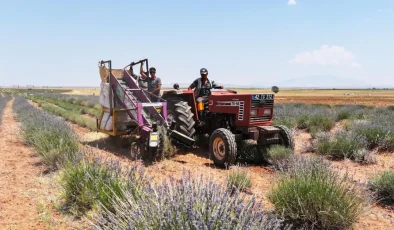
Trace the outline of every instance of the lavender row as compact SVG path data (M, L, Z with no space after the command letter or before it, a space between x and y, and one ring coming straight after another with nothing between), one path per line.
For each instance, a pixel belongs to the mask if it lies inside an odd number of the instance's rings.
M34 147L44 163L51 169L56 169L66 161L68 157L74 154L78 151L78 138L70 126L66 123L64 119L49 114L43 110L37 109L24 98L20 96L16 96L14 101L13 108L16 114L16 118L21 124L21 133L27 143Z
M43 92L39 93L35 92L30 94L40 97L47 98L54 98L56 99L65 101L70 103L88 107L95 108L101 108L101 107L99 103L99 96L89 95L70 95L66 94L48 93Z
M96 215L92 224L95 229L197 229L286 229L289 227L273 213L267 211L261 206L261 202L253 198L248 198L243 194L238 191L235 192L220 185L211 178L201 176L197 177L190 175L190 173L184 172L181 180L170 179L157 186L152 186L146 187L145 191L137 199L133 191L127 190L123 191L123 196L114 197L112 206L114 210L108 210L101 205L101 211Z

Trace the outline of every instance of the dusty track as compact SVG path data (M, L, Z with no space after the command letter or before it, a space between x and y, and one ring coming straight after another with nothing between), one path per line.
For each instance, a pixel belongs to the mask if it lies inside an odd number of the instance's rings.
M12 100L6 106L3 117L3 123L0 129L0 151L1 155L0 168L0 229L44 229L45 225L39 218L38 209L38 201L37 194L40 186L37 182L37 177L41 174L42 168L37 166L40 160L32 155L33 150L25 146L22 141L18 138L17 134L19 129L18 124L14 119L12 111Z
M64 217L52 207L53 205L56 189L54 184L53 175L43 175L46 169L41 164L39 159L34 153L34 149L25 145L23 141L19 136L19 124L14 118L12 107L13 100L7 103L3 116L3 122L0 128L0 229L47 229L51 227L58 229L73 229L72 227L68 227L70 224L63 221Z

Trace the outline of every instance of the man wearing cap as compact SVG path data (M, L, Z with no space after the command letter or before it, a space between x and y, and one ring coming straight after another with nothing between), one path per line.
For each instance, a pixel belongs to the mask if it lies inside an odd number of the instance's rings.
M202 68L200 71L200 73L201 77L196 79L189 87L188 90L194 89L195 97L204 97L209 96L211 87L212 88L214 88L218 87L223 88L223 86L218 86L217 84L213 83L212 85L207 76L208 76L208 71L206 68Z

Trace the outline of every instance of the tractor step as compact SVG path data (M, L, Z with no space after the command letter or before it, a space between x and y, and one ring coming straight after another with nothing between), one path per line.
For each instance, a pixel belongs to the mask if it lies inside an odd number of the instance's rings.
M267 138L265 144L278 144L280 142L279 138Z
M169 130L169 136L170 138L179 142L187 146L191 146L193 145L195 141L194 139L187 136L175 130Z
M258 126L258 131L259 129L260 133L265 134L274 134L279 132L281 130L273 126Z

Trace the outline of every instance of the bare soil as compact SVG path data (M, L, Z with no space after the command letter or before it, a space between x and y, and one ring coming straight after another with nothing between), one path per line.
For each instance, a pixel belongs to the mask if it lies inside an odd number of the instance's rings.
M20 128L18 123L14 118L12 107L13 100L6 104L3 116L3 121L0 127L0 224L0 229L46 229L52 227L58 229L74 229L70 221L66 220L66 217L60 214L54 207L57 189L54 183L54 174L46 174L46 168L41 164L38 156L34 153L34 149L26 145L23 140L19 135Z

